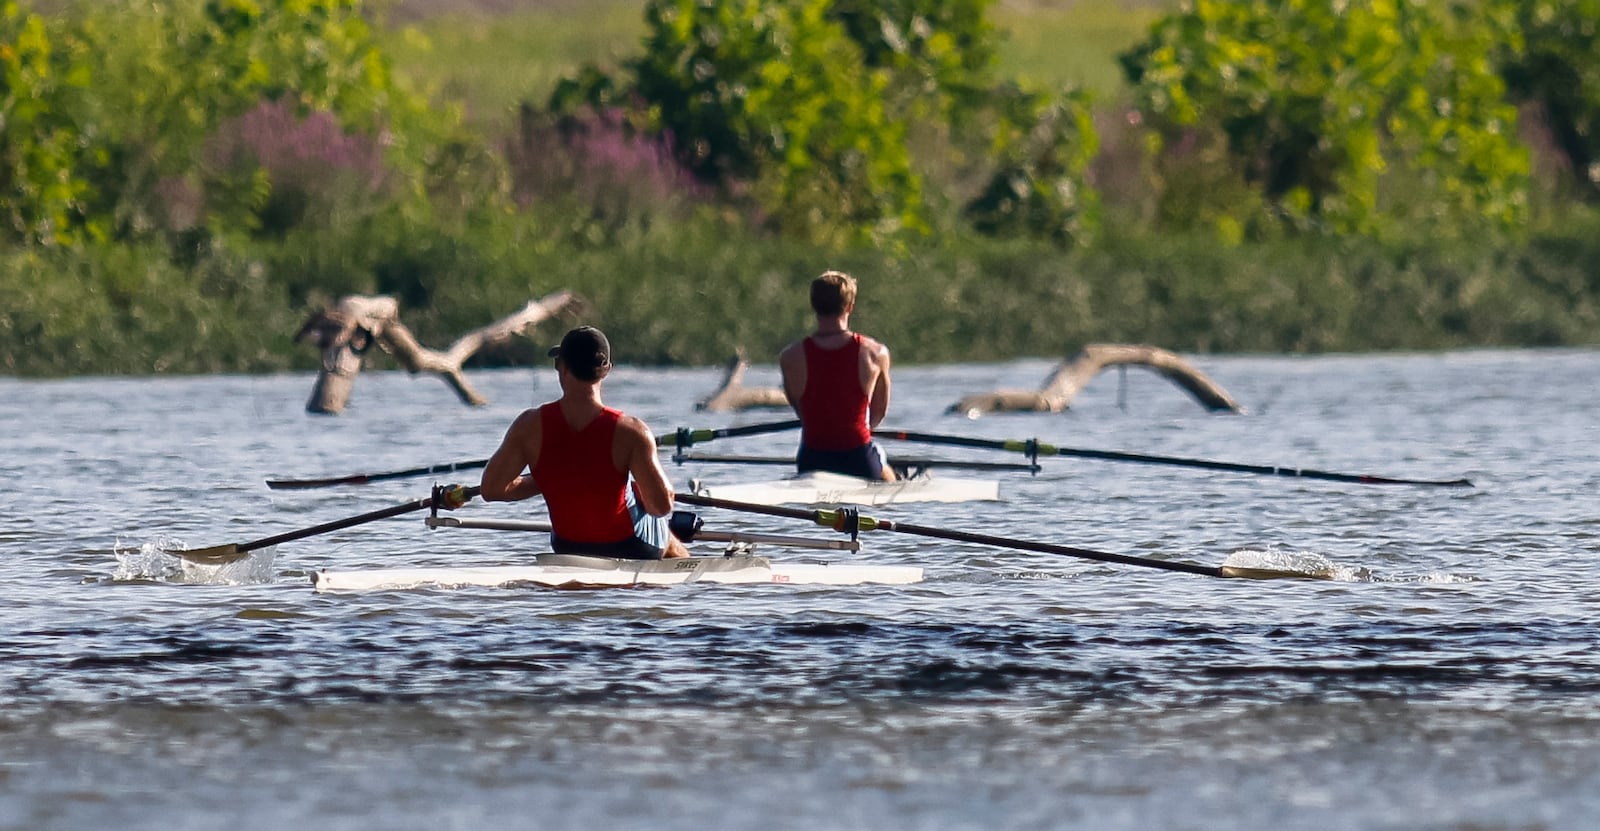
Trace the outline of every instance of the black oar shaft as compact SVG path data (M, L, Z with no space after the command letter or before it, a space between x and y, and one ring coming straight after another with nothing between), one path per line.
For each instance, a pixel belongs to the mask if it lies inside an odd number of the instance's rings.
M421 476L483 468L487 463L488 459L478 459L460 462L440 464L404 470L370 474L357 474L340 477L309 479L267 480L267 486L272 489L307 489L349 484L361 484L386 480Z
M678 463L691 462L768 465L779 466L795 466L795 459L791 457L772 457L729 455L712 455L680 452L673 455L672 460Z
M887 520L876 519L878 527L889 530L954 541L1006 547L1045 553L1069 556L1098 561L1218 577L1225 576L1221 568L1188 563L1157 560L1037 541L1025 540L899 523Z
M891 467L940 468L952 469L1037 472L1038 467L1027 463L991 462L890 456L887 461ZM691 462L795 466L796 460L792 457L777 457L684 453L677 453L671 459L678 463Z
M485 468L487 458L466 461L378 473L363 473L334 477L303 479L283 479L267 480L266 484L271 489L310 489L343 485L351 485ZM695 443L721 438L744 436L795 429L801 425L797 419L789 421L713 429L679 430L674 433L658 436L656 442L658 447L686 447Z
M1097 561L1216 577L1230 576L1222 568L1144 558L1041 542L897 523L877 518L860 517L863 530L887 530L941 539L1069 556ZM835 521L841 514L836 511L807 510L733 501L681 493L675 495L676 500L688 504L805 520L827 527L835 527Z
M798 420L748 425L737 427L710 429L681 429L671 434L664 434L657 437L657 445L661 447L671 446L686 447L698 442L710 441L714 439L746 436L797 429L801 426Z
M347 528L378 520L432 507L435 500L430 496L364 514L239 544L235 548L240 552L247 552L274 545ZM480 488L476 487L465 488L468 499L478 496Z
M916 442L941 444L979 448L1008 450L1025 452L1027 443L1013 440L996 440L957 436L879 429L871 432L874 437Z
M1058 455L1068 455L1085 458L1153 464L1161 464L1213 470L1294 477L1363 484L1394 484L1460 487L1469 487L1473 485L1468 479L1442 480L1424 480L1341 473L1312 469L1246 464L1206 460L1067 448L1056 448Z
M1179 466L1202 469L1316 479L1361 484L1381 484L1456 487L1472 487L1471 481L1464 478L1449 480L1428 480L1339 473L1312 469L1246 464L1177 457L1062 447L1031 440L996 440L892 430L875 430L873 436L907 441L1022 452L1032 456L1066 456L1104 460Z

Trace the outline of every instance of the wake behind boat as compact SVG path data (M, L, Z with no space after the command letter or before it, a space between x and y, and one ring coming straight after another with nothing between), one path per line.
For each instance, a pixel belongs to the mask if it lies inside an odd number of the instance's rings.
M942 502L999 501L999 480L933 477L925 473L914 477L892 481L871 480L825 472L810 472L776 480L728 485L710 485L697 480L691 483L691 491L700 496L755 504L848 505L874 506L907 502Z
M764 557L747 555L701 556L663 560L632 560L560 554L538 554L534 564L472 567L426 567L355 570L324 569L312 574L312 583L318 593L423 588L500 587L524 584L560 588L591 588L694 583L827 585L910 584L923 580L923 568L910 566L861 565L818 562L773 562Z

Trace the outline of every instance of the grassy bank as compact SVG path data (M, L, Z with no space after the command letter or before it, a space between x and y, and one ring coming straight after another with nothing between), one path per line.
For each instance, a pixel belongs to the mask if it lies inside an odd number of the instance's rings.
M21 374L261 371L315 367L315 350L289 340L309 310L344 293L385 293L401 298L403 318L426 344L438 347L555 289L574 289L589 302L581 318L610 330L622 362L708 365L723 362L739 348L764 361L809 324L804 287L823 268L843 268L863 280L856 325L888 341L903 363L1007 359L1018 355L1063 356L1089 342L1138 342L1186 352L1310 352L1600 343L1600 216L1585 213L1522 240L1437 243L1310 242L1234 248L1207 239L1112 235L1092 250L1064 253L1045 245L948 236L894 256L874 249L829 253L795 243L728 234L719 222L702 220L620 236L601 244L556 240L524 216L463 234L372 224L358 240L317 231L274 244L225 247L182 269L161 250L110 248L0 257L0 373ZM532 343L489 358L511 364L542 360ZM564 321L537 335L542 344Z

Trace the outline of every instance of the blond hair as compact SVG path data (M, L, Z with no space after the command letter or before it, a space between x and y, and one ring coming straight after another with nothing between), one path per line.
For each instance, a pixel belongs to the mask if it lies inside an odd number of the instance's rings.
M810 289L810 303L816 315L829 317L841 315L853 305L857 294L857 280L844 272L829 270L812 281Z

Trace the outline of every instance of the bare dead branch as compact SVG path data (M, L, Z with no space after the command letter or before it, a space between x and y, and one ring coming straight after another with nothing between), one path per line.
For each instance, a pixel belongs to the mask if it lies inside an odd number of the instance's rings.
M488 402L466 381L461 369L466 360L486 346L504 344L576 302L574 294L562 290L535 301L510 316L459 337L445 353L422 346L411 331L399 319L399 307L394 298L385 296L345 296L332 308L313 313L296 335L296 339L314 342L322 352L322 367L307 406L308 412L336 414L346 407L354 380L362 365L361 357L373 343L391 355L410 373L428 372L440 375L464 403L478 407Z
M946 409L948 413L958 413L974 417L987 413L1008 411L1061 412L1068 408L1072 399L1099 373L1110 366L1127 365L1147 366L1190 393L1202 406L1212 411L1242 412L1242 407L1224 390L1182 358L1167 350L1143 345L1095 344L1086 346L1074 356L1062 362L1049 376L1039 390L1003 390L967 395Z
M789 403L782 390L777 388L746 388L742 386L742 380L749 366L744 350L739 347L734 358L727 363L721 384L711 395L696 403L696 410L701 411L725 412L761 408L789 408Z

